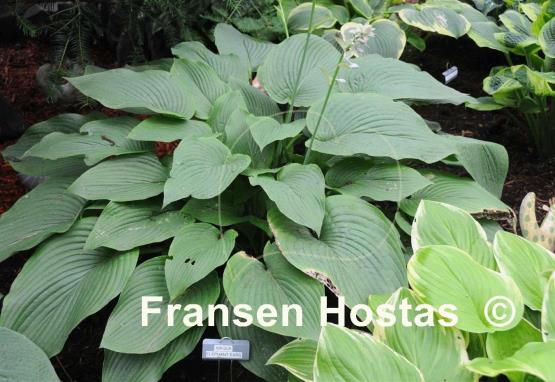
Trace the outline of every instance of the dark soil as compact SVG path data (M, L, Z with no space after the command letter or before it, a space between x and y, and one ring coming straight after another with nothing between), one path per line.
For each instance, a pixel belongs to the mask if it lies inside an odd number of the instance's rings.
M538 159L528 141L527 128L524 124L517 126L510 120L505 112L484 113L453 105L419 107L418 111L427 119L439 122L445 132L501 143L507 148L510 158L510 167L502 199L517 211L521 201L527 192L534 191L539 201L544 203L555 194L555 166ZM49 118L62 112L82 112L78 107L59 104L50 104L36 84L35 74L39 66L48 61L47 44L25 40L18 43L0 43L0 92L23 117L27 124L32 124ZM482 96L481 83L493 64L504 64L503 57L487 49L478 49L467 39L458 40L434 37L428 40L428 49L423 54L407 53L404 59L414 63L441 80L441 74L447 67L455 65L459 67L459 76L450 86L474 96ZM82 322L71 334L62 353L52 360L59 376L65 381L87 382L100 380L102 365L102 351L98 348L106 321L115 301L100 312ZM232 376L229 363L222 363L220 378L218 378L218 366L200 361L200 351L198 347L188 358L171 368L164 376L164 381L255 381L259 380L236 364L232 364ZM0 158L0 214L8 208L24 193L24 189L9 165ZM6 294L12 282L30 254L22 253L3 262L0 267L0 293ZM105 67L113 66L114 59L109 52L96 53ZM174 145L159 145L157 151L171 150ZM218 336L213 328L207 333ZM0 141L0 149L9 143Z

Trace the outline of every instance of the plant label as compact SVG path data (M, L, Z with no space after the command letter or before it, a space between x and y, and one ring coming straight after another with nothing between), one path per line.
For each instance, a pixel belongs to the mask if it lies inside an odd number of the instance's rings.
M454 66L441 73L444 77L444 81L446 85L458 77L458 67Z
M202 346L202 360L228 360L247 361L250 357L250 343L246 340L234 340L227 338L220 339L204 339Z

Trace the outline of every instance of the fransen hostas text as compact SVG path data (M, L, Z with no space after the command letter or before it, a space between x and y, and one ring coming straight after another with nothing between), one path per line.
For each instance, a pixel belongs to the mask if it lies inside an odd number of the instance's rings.
M237 327L246 327L254 324L261 327L284 326L303 326L303 311L300 305L294 304L278 307L268 304L259 305L256 309L246 304L237 304L231 309L226 304L207 305L207 312L203 312L203 307L197 304L161 304L164 299L160 296L143 296L141 303L141 326L149 326L149 320L160 320L159 316L164 315L168 326L182 325L189 326L215 326L216 316L220 316L221 326L229 326L231 321ZM436 311L432 306L427 304L412 305L404 298L397 306L389 304L380 304L374 312L368 305L361 304L355 306L350 310L349 318L352 324L359 327L365 327L372 323L386 327L395 325L399 319L401 325L421 327L439 325L447 327L455 326L458 321L456 305L448 304L441 305ZM346 305L343 297L338 297L338 307L328 307L327 297L323 296L320 301L320 324L325 327L329 319L341 326L345 326L346 316Z

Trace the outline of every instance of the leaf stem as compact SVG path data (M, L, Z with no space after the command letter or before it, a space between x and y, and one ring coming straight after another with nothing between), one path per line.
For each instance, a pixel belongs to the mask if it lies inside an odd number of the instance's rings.
M289 38L289 32L287 22L285 18L285 15L283 7L282 0L278 0L279 10L279 11L284 28L284 33L285 31L286 38Z
M310 140L309 146L306 153L303 164L308 164L312 150L314 139L317 133L319 128L326 108L338 75L341 64L343 60L343 55L340 53L339 60L337 63L329 86L325 97L324 102L317 121L314 131Z

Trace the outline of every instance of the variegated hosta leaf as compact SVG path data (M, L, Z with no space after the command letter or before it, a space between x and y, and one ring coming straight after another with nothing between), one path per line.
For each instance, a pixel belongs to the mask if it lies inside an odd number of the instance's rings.
M226 298L224 302L228 309L230 315L228 325L223 325L221 313L218 315L216 322L219 334L223 337L242 339L250 341L250 359L247 361L240 361L241 365L265 381L272 382L283 382L287 380L287 373L283 368L273 365L268 365L267 362L270 357L283 346L292 339L259 328L253 324L245 327L241 327L234 325L233 320L237 318L233 313L233 307Z
M161 212L159 204L152 201L145 200L131 203L124 203L110 202L100 216L86 243L86 248L91 249L101 247L107 247L122 251L153 243L164 241L174 236L184 224L189 223L191 219L185 217L178 211Z
M555 357L555 341L548 341L546 342L532 342L527 344L510 357L498 360L493 360L486 358L480 358L474 359L466 366L470 370L485 376L492 377L502 374L506 374L516 372L520 372L533 375L545 381L555 380L555 369L553 366L553 360Z
M469 31L471 26L467 19L450 9L446 8L425 7L420 10L410 8L402 9L399 13L400 18L407 24L423 30L457 38L464 36Z
M54 233L61 233L67 231L73 224L79 215L85 203L85 200L66 191L73 179L61 178L50 178L22 197L7 211L0 216L0 261L4 260L16 252L32 248Z
M418 207L412 228L411 241L413 251L429 245L447 245L459 248L469 254L475 260L482 265L493 270L497 269L492 247L487 238L486 233L477 221L473 219L469 213L459 208L446 204L423 199Z
M179 58L191 61L198 61L206 63L216 71L221 80L228 82L232 77L243 82L248 82L250 75L249 68L242 61L240 56L225 53L220 51L221 54L215 54L207 48L201 43L196 41L189 41L178 44L172 48L172 53ZM216 43L217 45L217 36Z
M102 162L84 173L70 186L69 191L86 199L91 200L103 199L120 202L146 199L161 194L164 188L164 184L168 176L168 171L153 154L141 154L143 155L120 157L115 159Z
M205 330L205 327L193 327L172 341L162 349L156 352L147 354L128 354L115 352L105 349L102 376L102 382L120 382L124 381L143 382L152 382L159 381L162 377L163 373L173 365L188 356L195 348Z
M555 270L555 254L554 254L541 246L516 235L502 231L496 234L494 242L494 249L497 262L501 271L514 279L522 294L525 304L533 310L541 310L543 298L549 275L549 272Z
M66 79L83 94L98 101L106 107L114 109L121 109L140 114L150 114L150 113L171 115L179 118L188 119L192 117L195 109L195 100L175 79L170 73L158 70L149 70L141 72L136 72L128 69L120 68L82 76Z
M399 163L380 163L367 159L354 157L341 160L328 170L325 177L327 186L343 194L352 195L358 197L368 197L374 200L381 201L399 201L405 198L419 190L431 184L432 183L415 170Z
M215 137L193 139L182 141L174 152L173 165L170 173L170 177L167 181L164 188L164 205L191 196L198 199L209 199L222 193L240 173L248 167L251 161L247 155L239 154L234 154L221 142Z
M276 323L270 326L266 326L255 317L254 324L265 330L286 336L317 339L320 333L320 298L325 294L323 285L291 265L283 256L275 245L268 243L264 250L263 263L243 252L234 255L227 263L223 281L224 289L229 300L233 305L246 304L256 311L263 305L268 304L276 308ZM282 306L294 304L300 306L302 311L291 310L284 314ZM298 321L302 322L300 326L296 326ZM287 320L288 324L284 325L284 320Z
M325 209L325 186L324 177L319 167L315 165L304 165L292 163L283 167L275 174L264 174L257 176L250 177L249 179L251 186L258 186L262 187L269 198L276 203L277 207L283 214L296 223L310 228L319 235L324 217Z
M544 25L541 30L539 36L539 42L545 55L551 58L555 58L555 19L552 19Z
M267 117L256 117L249 115L247 119L251 135L258 145L261 151L262 150L271 143L289 138L294 137L302 132L306 124L305 119L298 119L290 123L285 124L281 124L273 118Z
M317 348L318 343L314 340L308 339L297 339L287 344L281 348L268 360L268 364L279 365L298 378L302 381L314 381L313 371Z
M131 130L128 136L129 139L140 141L150 141L173 142L173 141L211 135L212 131L209 125L202 121L190 120L183 120L157 115L149 118L141 122Z
M420 201L425 199L452 205L473 214L502 213L509 214L510 208L497 198L483 188L476 182L468 178L464 178L442 172L431 170L422 170L421 173L430 180L433 184L417 192L410 197L402 201L400 205L401 210L409 215L414 216Z
M402 311L399 305L406 302L415 308L420 303L412 291L406 288L402 288L397 291L387 300L386 304L395 307L394 312L396 319L395 324L391 326L381 326L375 322L373 334L379 340L404 357L418 368L424 376L425 381L435 382L450 381L464 381L471 382L475 380L475 375L464 368L464 362L468 360L465 341L461 332L451 327L443 327L435 314L431 310L428 315L424 309L421 313L412 309L407 312L406 320L413 323L422 322L432 322L432 325L419 326L415 325L407 326L403 324ZM432 352L427 350L432 348L436 350ZM372 304L372 296L369 303Z
M326 29L331 28L336 24L337 20L331 11L327 6L321 5L316 5L313 13L312 24L309 26L310 16L312 12L312 3L305 2L297 6L290 11L287 18L287 24L290 31L295 32L305 32L309 30L309 28L313 31L317 29Z
M7 328L0 327L0 375L7 381L33 381L56 382L60 381L46 354L35 344L23 335Z
M315 35L311 35L304 55L307 38L306 34L299 34L286 39L274 48L267 56L258 73L261 84L273 100L279 103L288 103L297 106L308 106L325 96L329 83L329 79L338 61L340 54L330 43ZM301 68L301 63L303 55L305 59Z
M320 382L382 381L424 382L424 378L416 366L384 344L375 340L369 334L355 330L351 330L331 324L323 328L321 336L319 340L314 367L314 380Z
M232 229L221 233L216 227L205 223L191 223L182 227L175 236L169 249L168 258L165 264L165 275L170 299L174 300L180 295L187 291L190 286L202 279L215 269L225 263L233 250L238 233Z
M512 9L508 9L498 17L503 24L510 32L531 36L531 28L532 24L530 20L528 19L522 14Z
M93 165L106 158L119 155L152 151L154 144L147 142L139 142L127 138L129 132L140 122L135 119L128 117L119 117L88 122L81 127L81 133L68 133L54 132L47 135L38 143L25 152L24 157L36 157L53 160L77 156L85 158L85 163Z
M413 158L429 163L433 163L450 155L454 151L450 145L446 145L444 140L432 132L424 120L406 104L392 101L391 98L375 94L356 94L336 93L331 96L320 122L319 129L315 135L315 131L324 102L315 103L309 110L307 116L307 126L314 139L313 149L319 152L334 155L349 156L357 154L365 154L378 157L389 157L395 159Z
M99 113L92 113L87 115L71 114L61 114L48 120L30 126L16 143L6 148L2 151L2 155L16 171L31 176L69 176L81 174L86 168L84 161L80 158L72 158L61 160L50 160L33 157L29 157L23 158L26 151L39 142L44 137L50 133L57 132L69 134L74 133L78 133L81 126L88 122L105 117Z
M268 54L276 45L270 42L257 40L246 34L241 33L231 25L221 23L216 26L214 33L215 43L220 54L233 54L239 57L242 63L252 71L256 71L258 67L264 60Z
M555 272L552 273L545 288L544 298L542 303L541 324L541 328L542 334L544 341L555 340Z
M375 294L390 293L406 284L405 263L403 257L398 233L393 225L380 210L360 199L351 196L339 195L326 198L326 212L319 239L315 238L310 231L288 219L275 208L268 213L268 221L275 236L276 242L286 259L297 268L316 278L328 286L335 294L344 296L348 307L367 302L368 295Z
M174 62L171 71L172 76L176 79L179 84L184 87L194 100L195 108L195 116L201 119L207 119L214 103L218 97L224 94L228 91L228 86L220 79L215 71L207 64L201 61L192 61L181 59Z
M432 245L418 249L408 262L408 276L409 282L416 295L423 302L431 305L436 309L445 304L455 305L457 319L456 328L475 333L481 333L508 330L516 326L522 317L524 307L521 294L515 282L508 276L488 269L477 262L465 252L455 247L443 245ZM500 313L497 303L503 304L505 317L497 319Z
M499 33L503 33L503 29L495 23L491 21L485 21L483 22L471 22L471 27L468 32L468 36L480 47L485 47L503 52L504 53L508 53L509 49L504 45L497 40L495 36Z
M138 251L131 251L121 254L106 250L83 250L84 244L97 218L86 218L79 221L67 232L45 242L27 262L12 285L9 294L4 298L0 326L4 326L22 333L44 350L47 355L51 357L59 353L71 332L82 320L98 311L120 293L135 267L138 257Z
M174 300L170 300L164 275L164 264L166 259L163 255L148 260L139 265L133 273L122 292L117 304L108 320L101 344L103 348L116 352L138 354L154 353L161 350L188 330L196 325L187 326L183 320L186 314L192 314L193 312L182 309L188 305L198 304L202 309L202 320L206 319L208 312L208 305L215 304L220 293L220 287L217 274L214 272L191 287L183 294ZM160 314L148 314L147 326L142 326L142 301L145 296L154 296L163 298L161 302L151 301L147 304L150 309L160 309ZM177 304L181 305L180 309L169 315L174 318L174 326L168 324L168 304Z
M358 68L342 68L338 77L342 80L335 85L341 92L358 93L375 93L393 98L397 100L412 100L436 103L447 103L458 104L475 101L472 97L468 96L442 84L426 72L421 71L416 67L398 60L382 57L378 55L369 55L352 60Z

